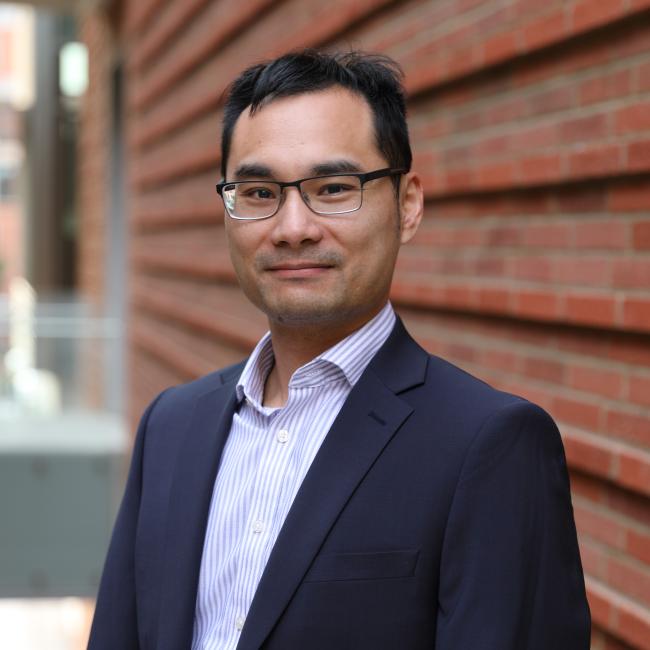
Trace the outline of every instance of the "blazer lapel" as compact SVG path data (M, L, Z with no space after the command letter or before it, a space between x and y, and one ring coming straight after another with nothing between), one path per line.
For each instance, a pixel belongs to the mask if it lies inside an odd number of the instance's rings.
M196 596L207 518L217 469L236 406L235 385L239 374L232 372L221 387L204 394L198 398L187 427L176 465L170 495L166 541L162 578L162 590L157 642L155 647L159 650L177 650L191 645Z
M295 499L272 552L250 608L237 650L258 650L286 607L342 509L375 460L411 413L413 408L395 394L423 382L428 356L410 337L399 320L386 344L382 347L351 392L312 464Z

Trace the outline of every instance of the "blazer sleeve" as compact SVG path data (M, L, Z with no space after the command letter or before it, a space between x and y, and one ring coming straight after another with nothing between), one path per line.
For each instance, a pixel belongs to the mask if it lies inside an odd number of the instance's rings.
M151 414L162 393L148 407L141 419L136 436L125 492L118 512L102 574L88 646L88 650L138 650L139 646L136 608L134 551L141 492L143 451L148 421Z
M436 650L549 650L590 650L590 619L573 515L565 456L559 432L553 420L540 408L523 400L502 408L487 419L471 444L462 468L446 527L441 565Z

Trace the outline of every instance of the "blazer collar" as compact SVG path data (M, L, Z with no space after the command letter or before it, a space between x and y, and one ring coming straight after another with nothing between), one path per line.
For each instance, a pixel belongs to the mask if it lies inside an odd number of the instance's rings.
M397 395L424 381L429 356L410 338L399 318L389 338L371 362L351 392L314 460L299 490L271 554L246 619L237 650L257 650L263 643L291 599L339 514L376 459L412 412L412 407Z
M237 403L234 387L244 365L240 364L219 375L218 381L221 385L200 395L197 399L185 430L174 473L169 500L167 527L161 584L160 609L156 648L160 650L176 650L191 646L196 596L207 520L215 477Z

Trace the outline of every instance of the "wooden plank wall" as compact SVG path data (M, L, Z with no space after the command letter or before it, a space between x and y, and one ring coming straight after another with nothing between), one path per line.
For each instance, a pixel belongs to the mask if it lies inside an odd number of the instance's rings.
M265 329L264 320L239 293L225 247L222 208L213 187L218 175L222 92L233 76L247 65L290 49L306 46L367 49L392 55L405 67L415 167L424 176L427 193L426 215L419 236L401 253L392 298L413 333L429 349L494 384L527 397L547 408L561 426L571 470L574 504L594 623L593 649L650 648L650 0L330 0L125 0L124 20L117 26L98 12L84 17L84 33L96 62L106 60L106 40L126 60L130 243L130 411L133 422L158 390L243 358ZM97 298L101 290L92 283L104 270L96 218L104 175L100 115L105 114L100 79L93 80L83 120L82 161L96 161L83 172L82 189L90 213L82 245L82 285ZM105 74L106 66L96 65L94 76Z

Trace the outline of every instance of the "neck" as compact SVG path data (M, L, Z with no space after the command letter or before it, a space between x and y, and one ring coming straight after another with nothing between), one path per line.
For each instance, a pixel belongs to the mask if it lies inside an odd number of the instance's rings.
M383 304L380 309L361 320L338 326L332 324L295 327L288 327L284 324L276 321L270 321L270 327L275 363L267 378L264 393L264 405L271 407L282 407L288 399L288 387L290 379L295 371L369 322L383 308Z

